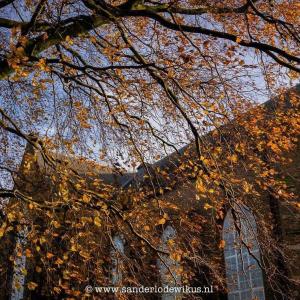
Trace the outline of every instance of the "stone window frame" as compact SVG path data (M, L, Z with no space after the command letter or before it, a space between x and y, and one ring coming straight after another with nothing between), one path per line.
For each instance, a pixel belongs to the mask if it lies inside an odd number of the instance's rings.
M181 286L181 277L180 273L176 273L176 269L180 269L180 263L174 260L169 256L165 254L159 254L159 257L157 261L157 265L160 278L160 282L162 287L166 287L167 286L172 287ZM176 239L177 232L175 228L171 224L167 224L163 229L161 236L161 241L160 250L168 252L170 249L168 245L168 241ZM164 293L160 295L162 300L178 300L182 299L182 295L179 293ZM171 270L172 274L169 274Z
M259 244L257 240L257 225L253 214L247 206L234 207L235 212L238 217L238 220L241 231L241 236L239 236L233 222L232 209L228 210L223 225L223 239L225 242L224 255L226 274L226 278L228 290L228 300L251 300L256 297L260 300L265 300L265 290L264 286L263 273L258 263L261 259ZM247 244L250 248L248 249L243 243Z
M122 234L117 234L113 236L112 241L112 246L110 254L112 262L111 271L110 270L111 276L111 284L115 286L120 286L122 282L123 278L123 272L122 268L123 264L123 258L125 254L125 240Z

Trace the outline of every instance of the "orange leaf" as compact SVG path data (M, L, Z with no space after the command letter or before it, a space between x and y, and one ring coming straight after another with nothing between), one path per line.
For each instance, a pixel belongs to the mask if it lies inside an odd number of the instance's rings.
M27 285L28 289L31 290L35 290L38 285L39 284L37 284L34 282L29 282Z
M47 258L50 259L54 256L52 253L48 252L46 255Z

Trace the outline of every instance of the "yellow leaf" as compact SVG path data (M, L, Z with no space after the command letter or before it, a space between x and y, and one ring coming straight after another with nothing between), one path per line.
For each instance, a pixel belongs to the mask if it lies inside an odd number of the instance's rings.
M76 246L73 244L70 249L72 252L76 252L77 250Z
M144 230L147 231L151 230L150 229L150 228L147 224L145 227L144 225Z
M17 281L15 284L16 289L19 290L20 290L21 286L19 282Z
M247 182L243 182L242 184L243 188L246 193L250 193L249 192L251 188L251 185Z
M45 243L46 241L45 237L43 235L42 238L41 236L39 240L41 244Z
M234 155L228 156L228 158L231 162L236 163L238 159L237 155L236 154L232 154Z
M181 262L181 254L177 253L175 259L175 260L179 262L180 260Z
M199 177L198 177L196 181L196 187L197 191L201 193L205 193L206 192L206 188L204 184L202 179Z
M179 262L181 259L181 254L176 252L174 254L173 252L170 256L170 258L174 260Z
M175 243L176 242L172 239L170 239L170 241L169 239L167 243L171 246L173 246Z
M92 198L88 195L84 194L82 198L82 201L86 203L89 203L91 199Z
M207 203L205 203L204 208L206 210L210 209L211 208L213 207L209 204Z
M157 224L162 225L166 223L166 219L165 218L161 218L158 222Z
M91 217L81 217L81 221L83 224L84 225L87 223L91 223L93 221Z
M102 210L106 211L108 208L109 207L105 204L102 204L101 207Z
M59 222L55 221L50 222L52 223L52 224L55 228L59 228L61 226Z
M15 220L15 215L12 213L8 213L7 216L8 220L11 222Z
M27 271L24 267L21 271L22 274L26 276L27 275Z
M207 164L209 164L209 160L203 156L200 156L201 161L206 165Z
M76 182L75 187L76 189L80 189L81 188L81 184L77 183Z
M70 36L68 34L65 39L66 42L71 45L73 44L73 42Z
M101 221L99 217L95 217L94 220L94 224L99 227L101 226Z

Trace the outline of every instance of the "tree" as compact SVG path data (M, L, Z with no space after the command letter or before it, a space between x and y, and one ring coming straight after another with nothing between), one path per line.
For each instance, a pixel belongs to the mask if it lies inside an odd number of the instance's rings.
M105 265L99 252L101 242L89 233L102 229L105 239L111 239L112 229L122 232L131 243L132 251L145 256L148 252L160 257L159 241L156 228L172 220L167 210L179 211L183 237L189 229L190 234L177 243L172 254L190 265L197 265L201 259L191 259L192 250L201 248L201 241L198 237L199 222L206 223L208 218L183 211L182 207L170 204L164 195L180 184L188 186L193 179L204 208L211 212L216 228L209 230L219 232L226 208L249 201L255 202L265 190L273 197L293 202L293 195L287 188L282 171L275 166L286 163L286 153L294 149L299 131L299 100L291 91L289 106L281 98L275 111L256 104L276 94L281 94L299 78L300 68L299 48L300 40L299 1L267 1L263 0L235 1L145 1L139 0L117 1L88 0L74 1L34 1L0 0L0 31L2 42L0 51L1 98L0 102L1 198L15 200L3 204L1 235L20 232L20 224L27 224L31 229L28 238L27 257L39 261L38 268L48 259L49 263L44 271L51 274L50 293L58 294L81 295L77 284L82 284L92 274L99 285L105 283ZM29 145L46 164L48 177L55 189L54 196L46 202L36 201L31 193L12 184L11 180L25 175L33 182L37 181L35 164L25 161L19 169L25 145ZM140 163L145 170L144 184L126 190L98 181L96 173L106 168L100 165L107 165L117 173L134 170ZM263 247L281 255L281 249L270 234L271 226L257 209ZM148 164L172 153L177 167L166 170L152 169ZM141 272L133 259L127 266L128 278L136 278ZM218 284L222 286L217 267L208 259L205 264ZM74 164L65 162L77 156L81 165L90 165L87 172L79 172ZM262 266L269 275L275 270L271 259ZM183 278L188 282L193 276L193 268L186 267ZM92 256L95 269L89 272ZM189 144L184 154L178 149ZM33 281L29 287L33 289L38 288ZM79 262L80 272L74 265ZM157 199L156 204L148 199Z

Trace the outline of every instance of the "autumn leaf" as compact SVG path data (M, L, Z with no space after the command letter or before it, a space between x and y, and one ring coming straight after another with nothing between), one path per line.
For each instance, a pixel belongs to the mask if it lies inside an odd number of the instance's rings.
M89 259L90 258L90 254L86 251L85 250L81 250L79 253L79 255L86 259Z
M233 155L228 156L228 160L229 160L234 163L237 163L238 159L237 155L235 154L231 154Z
M236 43L240 43L242 40L242 38L241 37L237 37L236 39Z
M70 45L74 44L73 43L73 42L70 36L68 34L65 39L66 42Z
M25 252L25 256L29 258L30 257L32 257L32 253L30 249L26 249Z
M57 258L57 259L54 263L58 265L59 265L63 264L63 260L62 260L59 258Z
M94 220L90 217L81 217L81 221L83 225L87 224L88 223L92 223L93 221Z
M77 251L77 247L73 244L72 244L70 249L72 252L76 252Z
M207 190L202 179L199 177L198 179L197 177L196 183L196 187L197 191L201 193L205 193Z
M86 194L84 194L82 198L82 201L85 203L89 203L91 199L91 196Z
M177 252L173 252L175 253L171 253L170 256L171 259L178 262L181 261L181 254Z
M175 242L173 239L169 239L167 243L168 243L168 245L172 246L176 243Z
M0 238L4 236L2 235L4 235L7 224L6 222L3 222L0 228Z
M31 281L31 282L28 283L27 286L29 290L35 290L37 288L38 284L36 284L36 283Z
M26 276L28 273L26 269L24 267L22 270L21 268L21 273Z
M166 223L166 219L164 218L160 218L162 219L159 219L157 223L158 225L162 225Z
M102 226L101 225L101 221L99 217L95 217L94 220L94 224L98 227Z
M219 249L224 249L226 244L225 240L221 240L219 244Z
M13 222L15 219L15 214L10 212L10 213L7 214L7 217L10 222Z
M214 207L207 203L204 204L204 209L207 210L212 208Z
M49 252L47 252L46 256L49 260L50 259L55 256L53 255L55 254L53 254Z
M57 229L61 227L60 223L56 221L52 221L51 224Z
M40 243L42 244L46 242L47 241L45 237L43 236L42 235L39 239Z
M244 181L242 184L243 188L246 193L249 193L252 187L248 182Z

